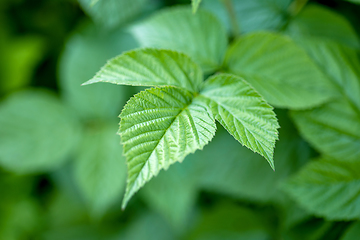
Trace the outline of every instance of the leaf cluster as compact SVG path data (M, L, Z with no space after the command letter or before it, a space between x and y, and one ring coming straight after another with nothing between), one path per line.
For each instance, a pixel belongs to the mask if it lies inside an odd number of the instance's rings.
M46 57L45 36L13 35L0 14L0 34L5 33L6 38L0 38L0 61L1 94L8 94L0 104L0 239L190 239L336 239L349 240L358 239L359 229L360 89L359 39L356 30L356 14L360 11L355 1L331 1L341 7L331 9L314 1L268 0L221 0L191 1L193 5L162 7L184 1L116 0L79 0L79 5L94 23L82 22L66 41L58 66L58 83L50 81L45 86L58 85L57 91L29 86L37 65ZM11 4L5 1L0 4L0 12ZM120 112L120 126L116 121Z

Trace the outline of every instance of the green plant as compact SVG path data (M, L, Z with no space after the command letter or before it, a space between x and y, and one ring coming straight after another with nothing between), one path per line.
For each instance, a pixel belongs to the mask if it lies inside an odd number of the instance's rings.
M356 1L258 0L197 0L192 1L172 0L79 0L79 5L94 22L89 22L79 11L79 23L70 36L60 33L64 23L75 24L65 16L57 20L57 27L50 27L32 18L26 3L8 1L0 2L0 33L7 37L0 40L0 50L5 53L0 57L0 94L5 97L0 104L0 209L0 239L87 239L135 239L248 239L285 239L356 240L359 234L360 164L360 72L358 25L359 6ZM44 74L53 41L60 36L66 37L65 47L59 60L57 84ZM38 3L42 8L53 13L46 17L49 24L62 14L58 10L60 5L68 9L77 9L77 4L70 0ZM14 22L8 25L6 19L15 19L18 13L14 7L8 14L2 14L7 5L24 4L26 23ZM19 30L36 23L51 34L22 35ZM47 82L39 82L38 78L45 78ZM120 113L120 128L116 124ZM128 168L127 184L125 160Z
M87 84L99 82L138 86L159 86L160 88L148 89L134 96L127 104L122 112L119 132L124 146L124 153L127 158L128 172L127 188L123 202L123 208L134 193L162 169L166 169L176 161L182 161L186 155L200 149L212 139L216 129L214 119L220 122L224 128L242 144L265 157L274 169L273 154L278 126L275 115L265 100L274 106L295 110L292 115L306 139L326 155L336 159L355 161L359 158L359 103L360 90L359 77L355 71L360 68L355 52L330 42L312 39L303 32L297 32L295 39L297 43L285 36L273 33L260 32L238 37L227 47L226 32L221 23L210 13L200 9L194 16L189 8L173 8L160 12L134 27L132 31L143 46L167 48L183 52L191 56L194 62L187 56L178 52L148 48L127 52L109 61ZM296 23L293 19L305 5L306 1L294 1L289 7L289 17L279 26L291 35L295 35L292 29L301 29L303 23ZM217 72L203 83L202 76L211 74ZM193 12L196 12L199 1L193 1ZM296 192L296 188L288 187L294 195L304 193ZM344 63L351 62L355 64L354 68ZM338 62L342 58L352 58L346 61ZM298 198L305 203L311 199ZM298 111L315 107L319 107L313 110ZM354 137L350 128L356 128ZM290 1L283 1L285 7ZM328 72L329 66L335 69ZM200 65L204 74L196 64ZM309 25L304 28L313 28Z

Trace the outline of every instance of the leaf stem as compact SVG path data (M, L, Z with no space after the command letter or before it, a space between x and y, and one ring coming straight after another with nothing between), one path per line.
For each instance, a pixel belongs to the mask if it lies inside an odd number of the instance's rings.
M232 0L223 0L223 2L225 6L228 13L228 15L230 19L231 24L234 37L236 37L240 36L240 27L237 21L236 14L234 10L234 9L233 5Z

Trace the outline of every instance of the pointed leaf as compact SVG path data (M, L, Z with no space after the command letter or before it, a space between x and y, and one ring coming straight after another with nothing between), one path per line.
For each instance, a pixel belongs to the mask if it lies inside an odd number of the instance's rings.
M206 191L219 193L238 199L246 199L254 202L265 203L273 202L277 204L281 203L284 199L277 188L278 184L295 172L307 161L310 155L310 148L297 133L294 126L289 126L291 120L286 117L287 112L281 112L277 111L277 115L281 127L279 130L279 141L276 142L274 157L276 168L275 172L271 169L261 156L244 147L239 147L239 143L221 127L218 128L214 138L204 150L188 156L182 166L188 162L197 164L188 168L192 170L187 178L195 177L199 178L198 182L199 188Z
M273 155L276 140L278 139L278 130L279 126L273 109L251 86L242 79L236 76L227 74L220 74L212 77L207 80L204 88L201 92L202 95L210 99L214 116L225 128L236 139L243 145L258 153L266 158L272 168L274 168Z
M278 34L261 32L247 35L237 40L229 49L226 58L226 64L229 71L244 78L271 104L277 107L282 107L294 109L302 109L311 107L322 104L334 96L334 90L326 77L313 62L308 56L304 50L299 47L287 37Z
M339 98L328 104L317 109L305 111L297 111L292 113L293 118L303 136L315 147L324 154L343 161L357 161L360 157L360 70L360 62L355 50L333 43L316 41L306 42L302 42L311 55L327 74L336 88Z
M319 160L309 164L287 182L284 189L301 205L316 215L325 217L331 220L342 220L359 219L360 213L360 162L342 162L325 159Z
M132 195L162 169L166 169L172 164L178 161L181 162L189 153L193 153L198 149L202 149L213 137L215 133L216 127L213 116L209 113L206 105L200 97L194 97L191 92L177 88L171 87L165 87L161 88L154 88L141 92L129 101L120 115L121 119L119 132L121 136L128 167L128 176L126 192L123 202L124 208Z
M189 7L178 7L167 9L157 13L148 19L132 28L132 32L135 36L142 46L170 49L183 52L193 58L195 62L199 64L205 72L210 72L220 68L227 45L227 39L226 32L224 28L217 18L207 11L200 10L194 15Z
M193 13L196 13L201 2L201 0L192 0L192 5Z
M96 219L100 218L118 199L119 202L125 188L126 178L126 170L125 159L122 155L122 148L116 135L117 123L103 125L99 123L86 130L83 141L74 164L75 179L83 195L90 210L92 217Z
M77 144L80 136L80 127L78 122L52 93L38 90L27 90L29 91L16 92L0 104L0 163L3 167L12 171L20 173L41 172L55 169L70 157L69 155Z
M123 85L144 86L172 86L181 87L193 92L197 92L202 81L202 71L189 57L184 54L177 52L168 50L148 49L140 49L138 50L130 51L123 54L110 60L92 79L84 84L89 84L99 82L106 82Z
M325 38L333 40L347 45L353 47L360 47L360 41L355 31L348 20L340 14L337 13L321 5L309 4L294 18L290 22L285 31L289 35L294 38L303 37L310 37Z

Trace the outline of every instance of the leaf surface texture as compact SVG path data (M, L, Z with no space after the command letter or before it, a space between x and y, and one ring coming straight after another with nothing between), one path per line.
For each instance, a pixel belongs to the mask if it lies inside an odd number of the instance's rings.
M177 88L171 87L147 89L131 98L120 115L121 119L119 132L121 137L128 166L128 176L126 192L123 202L123 208L134 193L162 169L166 169L172 164L178 161L181 162L189 153L193 153L198 149L202 149L213 137L215 133L216 127L213 116L209 112L206 105L202 99L198 97L194 97L191 92Z
M99 82L106 82L123 85L144 86L172 86L181 87L190 91L197 92L202 82L202 71L189 57L181 53L169 50L162 50L147 48L127 52L110 60L92 79L84 84L89 84Z
M214 76L207 80L204 88L201 94L210 100L211 108L215 117L225 128L233 136L243 145L258 153L266 158L272 168L274 168L273 155L276 140L278 139L278 130L279 126L273 108L246 82L242 79L233 75L224 74L220 74Z

